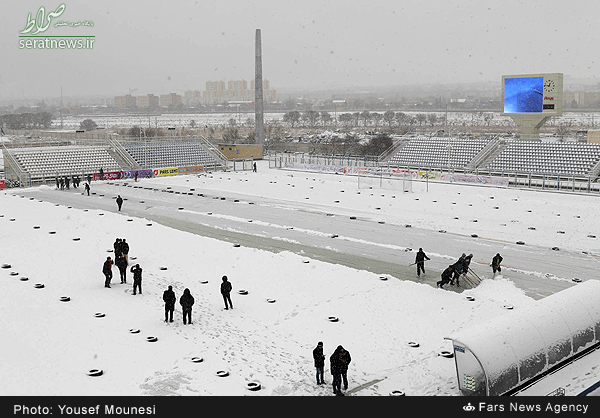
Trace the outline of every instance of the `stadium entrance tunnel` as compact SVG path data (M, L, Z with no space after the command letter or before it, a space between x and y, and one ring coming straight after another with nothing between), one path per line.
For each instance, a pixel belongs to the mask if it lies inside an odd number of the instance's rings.
M521 309L516 309L473 327L457 331L455 335L445 338L452 341L459 388L463 395L480 396L503 396L511 395L528 386L550 373L586 354L600 347L600 280L588 280L537 301L533 304Z

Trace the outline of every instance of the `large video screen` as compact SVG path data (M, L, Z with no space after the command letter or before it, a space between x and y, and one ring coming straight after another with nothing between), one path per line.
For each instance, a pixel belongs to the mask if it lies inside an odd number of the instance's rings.
M540 113L543 111L544 89L544 77L520 77L518 78L504 78L504 113Z

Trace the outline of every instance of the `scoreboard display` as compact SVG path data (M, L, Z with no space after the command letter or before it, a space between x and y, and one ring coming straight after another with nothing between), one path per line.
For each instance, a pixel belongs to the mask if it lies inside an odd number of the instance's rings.
M503 115L520 114L542 114L548 116L558 116L562 115L563 94L563 73L547 73L545 74L511 75L506 75L502 76Z

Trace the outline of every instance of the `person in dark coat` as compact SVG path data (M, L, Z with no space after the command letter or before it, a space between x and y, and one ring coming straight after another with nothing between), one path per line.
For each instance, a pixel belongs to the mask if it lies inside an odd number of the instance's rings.
M123 200L119 194L116 200L116 202L118 206L118 210L121 211L122 203L123 205Z
M117 258L116 257L115 264L118 268L120 273L121 284L127 283L126 282L126 278L127 262L125 258L126 257L121 256Z
M113 246L115 257L116 258L120 257L122 253L121 250L121 240L120 238L116 238L115 243L114 241Z
M341 390L342 376L341 378L342 368L342 360L340 357L340 352L343 348L340 344L336 349L330 357L330 371L332 375L333 379L332 386L333 384L333 393L338 396L343 396Z
M142 294L142 269L139 264L134 265L130 270L133 274L133 281L134 279L133 287L133 295L136 295L136 289L139 290L139 293Z
M180 299L180 303L182 307L183 313L183 320L184 326L186 323L186 318L188 324L192 324L191 317L192 311L192 307L194 303L194 299L190 292L190 291L187 287L183 293Z
M64 188L64 179L62 176L60 179L60 189L63 190Z
M59 189L60 187L60 183L58 177L58 176L55 177L56 183L56 188Z
M101 167L99 171L99 180L103 180L104 174L103 168Z
M126 241L127 240L123 238L121 242L121 247L120 245L121 252L125 259L126 259L128 265L128 261L129 245Z
M349 352L340 345L340 347L341 347L339 356L340 356L341 365L340 369L344 392L348 387L347 373L348 367L351 361L351 357Z
M66 188L67 190L70 189L69 184L70 184L70 180L69 177L65 176L64 180L65 182Z
M498 253L493 257L492 261L491 266L493 270L494 276L497 272L501 273L501 267L500 263L501 263L503 259L499 253Z
M225 305L225 310L228 310L228 304L231 309L233 309L233 307L230 296L230 293L232 289L232 285L231 284L228 280L227 276L223 276L221 285L220 289Z
M90 187L89 183L85 183L85 192L86 190L88 197L90 194Z
M417 268L417 276L420 277L420 272L422 271L424 275L425 274L424 263L425 260L430 260L430 259L424 252L422 248L419 248L419 250L416 255L415 261Z
M454 272L454 268L453 265L449 265L442 273L441 276L441 280L437 282L437 286L441 288L443 288L443 284L444 285L451 282L452 276Z
M470 254L464 258L463 263L463 271L462 269L463 274L467 274L468 272L471 260L472 260L473 254Z
M176 300L176 296L173 290L171 285L169 285L167 290L164 291L163 296L163 300L165 303L165 322L170 321L168 322L173 322L173 314L175 306Z
M138 171L136 171L134 175L134 181L137 182L138 180Z
M316 369L316 375L317 385L324 384L324 373L325 357L323 353L323 342L318 342L317 346L313 351L314 364Z
M464 252L459 259L458 258L457 262L452 265L454 271L454 275L451 280L450 282L453 286L455 284L454 282L456 281L456 284L459 285L459 278L463 271L466 255Z
M257 172L257 165L255 161L253 164L253 172Z
M112 268L113 262L110 256L108 256L105 262L104 262L102 271L105 276L105 286L106 288L110 288L110 282L112 278Z

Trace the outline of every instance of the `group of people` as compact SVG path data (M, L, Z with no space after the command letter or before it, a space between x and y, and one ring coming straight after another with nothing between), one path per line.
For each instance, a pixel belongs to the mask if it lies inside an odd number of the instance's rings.
M56 176L55 178L56 182L56 188L62 190L66 189L69 190L70 188L71 180L74 188L78 188L80 183L80 176L76 176L72 175L70 179L68 176L60 177Z
M466 255L464 252L459 259L454 263L448 266L441 274L441 280L437 282L437 286L441 288L445 285L449 283L452 285L460 285L459 279L461 275L466 274L469 270L470 263L474 254ZM422 248L419 248L415 258L415 263L417 267L417 276L420 277L420 273L425 273L424 264L426 260L431 260L425 253ZM503 259L498 252L493 258L490 265L492 268L494 276L495 276L497 272L501 272L501 263Z
M466 255L464 252L459 259L455 263L448 266L441 274L441 280L437 282L437 286L441 288L445 285L449 283L452 285L456 284L456 285L460 286L459 279L461 275L465 274L469 271L469 267L473 254ZM500 264L503 259L498 252L493 258L490 265L495 276L496 272L501 272L501 266Z
M105 277L105 288L111 288L112 272L112 268L113 264L118 267L120 275L120 284L126 284L127 267L129 266L129 245L124 238L116 238L116 239L113 245L115 257L114 261L109 255L103 265L102 271ZM130 268L130 272L133 273L133 296L138 293L142 294L142 269L139 264L136 264Z
M333 393L338 396L343 396L342 385L343 383L343 390L346 391L348 387L348 382L347 375L348 367L351 361L350 353L340 345L339 345L330 357L330 370L333 379L332 383L333 387ZM323 343L321 340L313 350L313 357L316 370L316 375L317 385L325 384L324 377L325 356L323 350Z
M183 317L183 325L192 324L192 308L195 302L190 290L186 288L179 300L182 309ZM163 293L163 300L165 304L165 322L173 322L173 313L177 299L174 291L171 285ZM223 276L220 289L225 305L225 310L233 309L233 307L230 296L232 288L231 281L230 283L227 276Z

